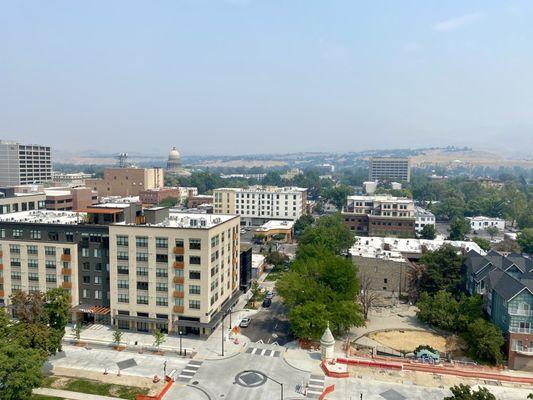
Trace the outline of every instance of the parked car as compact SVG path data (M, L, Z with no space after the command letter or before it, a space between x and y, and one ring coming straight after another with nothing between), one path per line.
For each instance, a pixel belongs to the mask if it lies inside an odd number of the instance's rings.
M262 306L266 308L271 306L272 300L269 298L267 298L263 301Z
M251 322L251 318L247 317L246 317L242 319L239 325L240 327L245 328L249 326Z

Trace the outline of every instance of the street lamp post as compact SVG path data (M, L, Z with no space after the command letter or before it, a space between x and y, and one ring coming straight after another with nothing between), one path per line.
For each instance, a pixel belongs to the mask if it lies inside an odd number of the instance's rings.
M225 314L222 315L221 326L221 340L222 358L224 355L224 322Z
M182 332L180 329L179 333L180 343L180 357L182 354Z

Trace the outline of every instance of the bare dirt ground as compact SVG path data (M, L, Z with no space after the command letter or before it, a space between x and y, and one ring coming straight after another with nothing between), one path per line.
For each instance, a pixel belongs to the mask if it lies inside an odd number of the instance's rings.
M384 331L372 333L368 335L370 339L380 343L387 347L400 351L411 352L420 345L429 345L443 354L446 350L446 338L430 332L406 330L394 330L390 331Z

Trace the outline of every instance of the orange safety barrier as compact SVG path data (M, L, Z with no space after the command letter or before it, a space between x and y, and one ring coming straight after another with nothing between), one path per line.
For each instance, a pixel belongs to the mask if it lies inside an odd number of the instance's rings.
M323 392L319 398L319 400L324 400L326 396L327 395L334 391L334 389L335 385L331 385L327 387L323 390Z
M322 361L321 366L324 372L325 372L327 376L337 378L348 378L349 376L349 372L338 372L330 371L327 367L327 365L325 361Z
M173 380L168 377L165 378L167 382L165 386L161 392L156 396L140 395L141 394L136 395L135 400L161 400L168 391L172 385L173 384Z
M338 358L336 361L344 364L356 366L371 367L386 369L402 370L403 366L402 364L382 362L371 361L351 359Z

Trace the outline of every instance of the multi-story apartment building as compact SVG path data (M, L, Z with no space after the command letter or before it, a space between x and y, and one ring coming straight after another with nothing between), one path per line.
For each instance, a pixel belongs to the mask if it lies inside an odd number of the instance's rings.
M178 199L179 202L181 199L180 189L177 187L160 187L156 188L143 190L139 192L139 201L143 204L158 205L164 200L170 198Z
M23 145L16 142L0 140L0 186L14 186L24 184L36 184L48 182L52 181L52 171L51 152L50 147L37 145Z
M415 207L412 199L404 198L399 198L387 195L379 195L375 196L348 196L346 204L341 214L345 225L358 236L384 236L407 237L415 237Z
M471 229L475 232L485 230L490 227L494 227L503 232L505 228L505 220L503 219L490 217L480 216L473 217L466 217L470 224Z
M5 188L0 188L0 214L4 214L21 211L44 209L46 196L44 191L20 191L18 187L9 187Z
M484 308L493 323L501 329L508 343L508 356L509 368L533 371L533 260L514 253L505 256L493 250L483 256L474 251L468 252L463 266L465 288L468 294L478 294L483 296Z
M295 187L253 186L248 188L222 188L214 190L214 205L213 210L215 214L236 214L241 216L241 223L244 225L261 225L269 220L275 219L286 220L296 220L306 212L307 194L307 189Z
M397 180L410 181L410 159L406 157L373 157L369 159L369 181L386 180L390 181Z
M0 290L0 304L9 307L9 295L18 290L31 291L45 291L51 288L62 287L69 291L73 308L74 317L91 321L96 320L106 322L109 314L108 237L108 227L81 223L85 218L85 214L63 211L35 210L0 215L0 275L2 279Z
M104 177L100 179L86 179L86 185L97 191L100 197L111 196L139 196L140 192L149 189L163 187L164 183L163 168L141 168L125 167L123 168L106 168L104 171Z
M232 305L237 301L239 286L239 217L234 215L214 215L170 212L167 208L157 207L145 211L143 224L123 223L110 225L110 257L111 307L113 320L120 328L141 331L162 330L207 335L216 327Z

